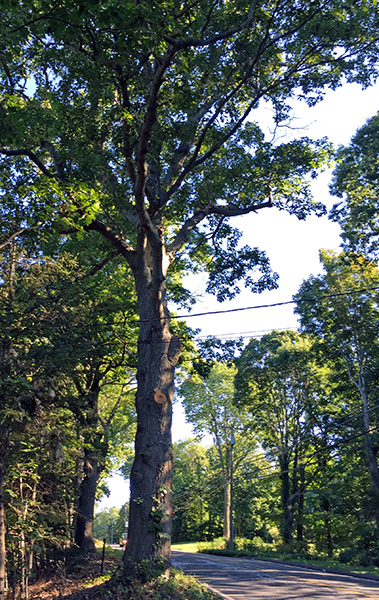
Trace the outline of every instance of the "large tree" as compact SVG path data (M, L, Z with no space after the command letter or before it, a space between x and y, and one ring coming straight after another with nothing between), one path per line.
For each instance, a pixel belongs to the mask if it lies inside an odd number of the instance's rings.
M321 251L320 256L324 271L319 277L312 276L304 282L295 298L297 302L296 312L300 315L302 328L309 333L315 334L323 340L330 353L335 353L340 359L341 367L338 377L341 383L348 382L345 402L351 409L361 406L361 434L364 441L366 463L372 487L374 515L379 532L379 469L377 456L378 436L376 431L379 358L378 331L379 325L379 271L376 264L359 255Z
M42 0L27 0L21 4L6 0L1 9L0 74L2 86L0 113L4 184L2 202L18 206L9 234L14 237L38 226L45 237L50 226L67 234L94 232L105 239L126 260L135 282L140 328L136 403L138 418L134 464L132 469L129 539L125 562L125 575L135 572L138 561L163 557L168 564L170 553L172 460L171 417L175 367L180 353L180 339L172 335L167 304L167 282L185 269L208 268L210 289L222 299L237 294L239 280L255 292L274 284L265 255L256 248L239 247L240 232L231 227L230 218L273 206L290 211L301 218L322 207L312 202L304 175L315 172L327 154L327 145L302 138L282 145L267 143L252 114L263 99L272 103L277 124L285 122L292 98L303 98L311 105L321 98L325 86L337 87L343 78L367 85L376 68L378 19L375 1L279 1L271 4L256 0L174 2L78 3L67 0L53 6Z

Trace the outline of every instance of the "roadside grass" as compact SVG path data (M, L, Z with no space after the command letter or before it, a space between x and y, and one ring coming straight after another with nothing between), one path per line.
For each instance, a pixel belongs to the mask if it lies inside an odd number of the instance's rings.
M373 575L379 577L379 567L371 566L364 566L353 563L343 563L336 559L329 558L325 556L309 555L293 552L291 552L287 549L276 546L269 549L255 548L253 551L241 550L230 551L224 547L225 541L221 537L209 542L181 542L172 544L172 549L195 553L207 553L217 555L258 558L269 560L279 560L294 564L299 564L310 567L335 570L348 573L352 573L364 575ZM118 558L122 556L123 550L113 549L107 548L107 556L114 558Z
M193 553L199 552L199 542L179 542L181 543L176 543L171 546L173 550L181 550L189 552L195 552Z
M145 583L138 581L133 582L129 588L117 588L117 594L113 598L119 600L150 600L154 599L175 600L220 600L222 599L193 577L185 574L181 571L172 569L171 574L168 578L163 575ZM100 597L96 595L96 600L104 600Z
M338 560L324 556L311 555L298 552L292 552L287 548L282 548L279 546L264 549L257 547L250 551L241 549L232 551L225 548L221 548L219 543L211 542L201 542L197 544L198 552L225 556L248 557L259 559L272 560L278 560L294 564L298 564L319 569L326 569L349 573L365 575L373 575L379 578L379 567L371 566L365 566L354 563L343 563ZM182 550L186 549L183 544ZM196 550L187 550L191 552Z

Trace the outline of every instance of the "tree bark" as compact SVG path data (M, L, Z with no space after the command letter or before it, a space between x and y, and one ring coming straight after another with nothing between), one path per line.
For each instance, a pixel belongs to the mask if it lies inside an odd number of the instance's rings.
M363 420L365 432L364 435L364 441L366 453L366 457L367 465L370 477L371 486L374 498L376 528L379 533L379 472L377 460L377 448L375 443L374 443L371 431L371 424L369 404L369 396L367 390L366 380L361 363L359 366L360 370L358 387L362 401L363 411Z
M230 540L231 533L230 512L230 504L231 500L230 487L230 481L229 477L224 479L224 518L223 537L228 540Z
M281 497L283 514L282 529L282 538L285 544L291 544L293 540L293 511L290 502L290 495L291 497L290 489L289 464L289 459L286 455L281 457L280 464L281 476Z
M98 426L99 422L98 407L98 399L100 391L99 382L99 378L95 377L85 401L87 405L87 411L83 418L84 433L83 431L84 443L83 474L79 487L78 501L75 526L75 542L83 554L90 554L95 552L95 545L93 529L94 513L95 502L98 480L103 467L103 459L106 452L105 448L100 449Z
M296 524L297 534L296 538L298 542L303 542L304 524L304 512L305 490L306 486L305 485L305 471L304 466L300 466L299 473L300 484L298 490L299 496L298 494L297 509L297 522Z
M84 463L83 470L84 476L80 485L76 521L75 542L83 554L95 553L95 546L93 530L94 510L97 486L101 470L98 466L98 458L92 449L85 449L84 454Z
M324 498L322 503L322 507L324 512L324 519L326 534L326 538L327 552L329 557L332 557L334 548L332 531L330 515L330 503L328 498Z
M5 600L5 583L6 579L5 562L6 555L5 536L6 531L5 524L4 488L5 468L5 460L4 452L0 452L0 600Z
M145 262L137 266L134 273L138 298L138 307L140 319L140 331L138 345L137 391L136 396L137 428L135 443L135 456L130 476L131 496L130 502L128 542L124 560L124 577L143 575L143 561L149 561L150 566L157 565L167 571L170 565L171 551L172 507L172 464L173 460L171 435L172 415L172 405L174 390L174 372L180 353L180 343L178 337L171 335L169 327L169 317L164 298L164 277L153 277Z

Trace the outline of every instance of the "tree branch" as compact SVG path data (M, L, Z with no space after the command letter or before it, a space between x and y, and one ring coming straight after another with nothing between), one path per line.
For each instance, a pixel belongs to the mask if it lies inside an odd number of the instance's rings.
M62 162L59 157L58 153L52 143L46 140L41 140L41 146L46 149L53 161L57 173L57 177L63 182L66 178L64 170L64 166Z
M164 75L171 62L171 60L178 50L172 48L163 58L157 68L152 83L146 109L144 121L141 132L138 146L136 154L136 182L134 187L134 191L136 200L136 208L141 220L141 225L145 227L148 226L151 230L151 223L144 202L144 197L147 173L146 157L151 133L157 118L158 94L164 78Z
M37 156L37 155L28 149L9 150L5 148L0 148L0 154L4 154L4 155L9 157L18 156L25 156L29 158L41 171L44 174L48 177L52 179L59 179L59 177L51 172L43 163Z
M119 255L120 251L116 251L108 257L104 259L101 261L86 273L82 275L77 279L79 280L83 280L94 275L102 269L107 264L114 258Z
M135 252L133 248L123 239L121 235L117 233L109 226L97 219L96 219L89 224L83 228L88 231L89 230L96 231L109 241L115 247L117 251L125 257L128 263L133 268L135 264Z
M192 230L206 217L211 214L219 215L225 217L241 216L264 208L268 208L273 206L271 194L269 191L269 200L263 203L250 205L251 206L242 208L232 204L223 206L221 205L209 205L202 210L197 212L191 217L187 219L173 241L168 247L167 252L171 263L174 259L176 254L187 241Z
M223 41L242 31L251 25L253 21L254 13L256 7L258 3L258 0L254 0L251 4L245 21L239 25L233 28L219 34L206 39L197 39L175 40L168 38L165 39L177 50L181 50L190 47L200 47L209 46L221 41Z
M10 235L8 239L4 242L0 244L0 250L5 247L9 244L20 235L24 234L23 233L35 230L39 228L43 225L43 221L36 224L36 225L28 227L23 228L17 231Z

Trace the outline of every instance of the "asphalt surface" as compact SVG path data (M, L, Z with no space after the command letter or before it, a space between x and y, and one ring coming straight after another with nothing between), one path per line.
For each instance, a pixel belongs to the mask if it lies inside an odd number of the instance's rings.
M328 573L291 565L245 558L224 557L173 550L172 555L172 561L173 565L194 576L208 585L225 600L358 600L379 600L379 583L342 574Z

